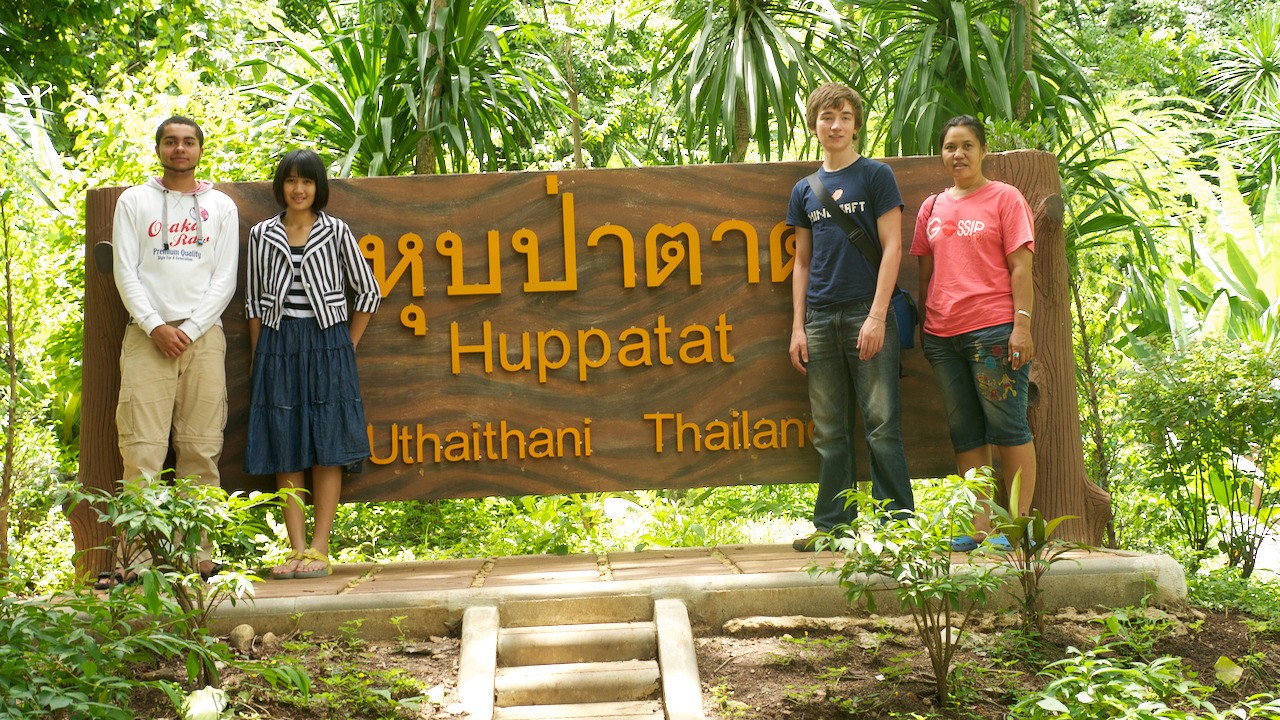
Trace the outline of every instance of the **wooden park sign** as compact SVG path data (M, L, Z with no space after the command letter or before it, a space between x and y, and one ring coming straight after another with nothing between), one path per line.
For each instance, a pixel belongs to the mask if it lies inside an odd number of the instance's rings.
M783 222L791 187L815 167L811 162L376 178L333 181L329 211L350 223L381 285L384 301L359 347L358 361L373 456L362 473L344 478L343 501L374 501L804 482L817 479L805 378L789 365L794 234ZM1021 151L988 155L986 173L1021 188L1036 215L1034 392L1030 412L1040 460L1036 504L1049 515L1075 515L1065 534L1096 542L1109 515L1109 498L1084 477L1057 167L1051 154ZM127 317L110 276L89 268L86 283L82 483L112 488L122 472L113 420L119 384L118 354ZM929 363L917 349L903 352L903 430L912 477L943 477L956 468ZM247 418L249 347L241 293L222 316L227 337L229 415L221 471L225 489L274 488L273 478L245 476L241 470ZM928 195L950 185L936 157L890 159L904 196L904 247L909 247L917 210ZM219 185L239 205L242 245L240 276L243 288L244 248L251 225L278 212L269 182ZM87 249L109 238L118 188L90 190L87 205ZM72 518L79 550L101 543L102 530L85 515ZM899 284L916 290L916 262L905 254Z

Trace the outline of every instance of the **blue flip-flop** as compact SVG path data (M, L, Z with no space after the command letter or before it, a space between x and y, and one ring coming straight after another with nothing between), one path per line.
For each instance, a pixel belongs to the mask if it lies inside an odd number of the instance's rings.
M989 536L986 538L985 542L998 552L1011 552L1013 547L1008 538L1003 535L998 534Z
M955 535L950 538L948 542L948 547L951 552L970 552L978 547L978 542L972 537L968 535Z

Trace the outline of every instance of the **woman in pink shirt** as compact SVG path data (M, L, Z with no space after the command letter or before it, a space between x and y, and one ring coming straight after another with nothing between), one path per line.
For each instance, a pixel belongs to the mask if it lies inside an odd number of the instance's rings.
M1018 515L1028 514L1035 485L1036 455L1027 417L1028 372L1035 350L1030 328L1033 298L1032 267L1034 246L1032 213L1018 189L984 177L981 166L988 150L981 121L963 114L945 123L940 144L943 163L955 185L925 201L918 215L911 251L919 260L921 306L925 309L923 352L932 365L947 412L950 434L960 473L992 464L994 447L999 452L1006 490L1015 477L1019 481ZM951 550L965 552L985 541L995 549L1011 549L1006 537L990 534L990 515L977 513L972 535L956 535L950 540Z

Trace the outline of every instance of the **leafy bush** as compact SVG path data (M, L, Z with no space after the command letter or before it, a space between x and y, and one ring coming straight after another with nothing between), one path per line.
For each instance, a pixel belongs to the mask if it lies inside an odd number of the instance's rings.
M1122 392L1128 407L1128 430L1139 446L1150 490L1166 496L1176 512L1173 518L1191 552L1191 570L1217 549L1247 578L1252 572L1258 550L1280 505L1280 351L1265 345L1211 338L1146 359L1124 381Z
M918 508L915 515L898 519L867 493L855 492L851 498L860 507L849 537L838 537L825 542L842 557L829 567L814 567L812 573L835 572L850 601L865 598L869 612L875 612L876 604L874 592L883 588L885 579L891 581L887 589L896 596L903 610L909 612L931 661L939 701L948 702L953 659L973 611L1004 582L997 572L998 564L972 563L954 567L947 541L970 522L979 503L979 493L991 482L988 476L972 470L963 478L951 476L955 485L949 500L931 509Z
M159 589L177 603L177 608L155 607L156 613L194 619L198 627L205 627L209 615L225 598L232 601L252 595L253 576L227 570L211 578L202 578L197 559L205 537L221 551L240 559L257 556L257 541L266 529L258 523L257 507L277 501L280 494L229 494L218 486L200 484L191 479L175 479L171 484L157 480L147 483L124 483L115 495L102 490L71 490L69 503L89 502L102 521L117 529L123 540L115 549L118 568L139 573L150 587L152 578ZM150 557L146 564L139 563L139 557Z
M420 502L354 503L339 505L331 542L335 557L344 562L369 561L401 561L429 558L556 553L608 552L659 547L682 547L724 543L758 541L777 524L809 519L815 486L811 484L761 486L735 486L686 490L641 490L618 493L588 493L542 496L498 497Z
M1280 629L1280 578L1273 577L1267 581L1258 577L1242 578L1236 573L1211 572L1187 576L1189 600L1192 604L1214 610L1225 610L1241 612L1256 616Z
M1070 647L1068 657L1052 664L1041 674L1050 680L1043 690L1026 695L1011 711L1011 716L1027 720L1067 719L1074 720L1188 720L1216 718L1272 718L1280 716L1280 700L1267 696L1254 696L1234 708L1219 713L1208 699L1214 689L1201 685L1182 671L1179 658L1163 657L1148 663L1115 661L1099 656L1107 652L1107 647L1082 652Z
M180 686L168 681L134 680L132 668L137 663L186 656L190 682L196 682L200 669L230 658L226 647L213 642L206 636L191 636L174 630L169 621L154 616L136 593L115 593L101 599L80 591L51 601L21 601L13 597L0 597L0 718L27 718L60 711L71 717L130 720L134 715L125 708L134 689L149 687L163 691L178 708L182 698Z
M185 662L188 682L198 687L218 684L219 667L230 663L264 676L271 685L307 694L310 678L293 667L257 664L241 660L207 632L208 617L222 600L236 601L252 595L252 577L229 570L206 581L194 561L203 536L216 540L224 551L236 556L257 555L253 545L261 530L254 511L259 504L276 501L277 495L228 495L219 488L179 480L174 483L127 484L116 496L99 491L68 490L65 503L90 502L101 518L122 531L121 547L150 552L152 560L145 568L127 554L118 557L118 567L135 570L142 582L117 584L101 597L79 588L44 600L18 600L9 581L0 584L0 719L33 717L52 711L62 717L132 719L128 706L131 693L149 687L163 692L178 710L183 707L184 687L172 681L136 679L137 665L179 659Z

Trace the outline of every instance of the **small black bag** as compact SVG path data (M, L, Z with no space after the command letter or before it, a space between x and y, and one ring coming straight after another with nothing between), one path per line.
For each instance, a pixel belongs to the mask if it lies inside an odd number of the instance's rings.
M840 208L822 183L816 171L806 178L814 192L827 210L833 220L846 232L848 239L878 271L882 254L877 244L873 243L864 230L859 226ZM891 302L897 321L900 349L914 349L915 329L919 322L919 314L917 305L910 293L895 284Z

